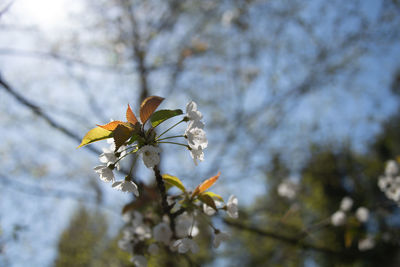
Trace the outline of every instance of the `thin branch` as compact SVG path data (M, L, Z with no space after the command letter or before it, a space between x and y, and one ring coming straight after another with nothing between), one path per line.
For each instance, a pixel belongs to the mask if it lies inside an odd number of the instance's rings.
M52 188L46 188L46 189L36 185L32 185L18 181L14 179L11 179L0 173L0 183L4 186L23 193L27 194L41 197L64 198L73 198L79 201L90 202L96 203L96 198L93 194L92 196L88 194L71 191L62 189Z
M0 9L0 17L6 13L14 3L14 0L11 1L7 4L6 5L1 11Z
M305 242L300 239L287 236L279 234L275 231L274 232L261 229L238 222L230 220L224 219L223 222L228 225L237 229L250 232L266 237L282 241L290 245L297 246L303 249L311 250L332 255L343 255L348 253L344 251L339 251L333 250L329 248L319 246Z
M35 114L41 117L52 127L60 131L67 136L76 141L80 144L81 137L56 121L49 116L46 112L29 100L15 90L9 83L4 80L0 73L0 85L3 89L17 100L21 104L28 108ZM88 146L88 149L97 154L102 153L94 147Z
M74 65L72 64L78 65L102 72L124 74L132 74L132 71L127 69L122 69L115 66L99 65L93 64L83 61L79 59L76 59L69 57L53 52L32 51L22 50L10 48L0 48L0 55L11 56L27 57L38 58L47 58L60 61L67 65Z

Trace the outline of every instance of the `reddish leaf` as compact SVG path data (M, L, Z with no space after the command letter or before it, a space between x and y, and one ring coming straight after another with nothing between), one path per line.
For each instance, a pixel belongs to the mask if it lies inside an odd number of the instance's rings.
M124 123L125 122L119 121L113 121L104 125L96 125L106 130L113 131L117 128L117 126Z
M138 121L135 115L132 111L129 104L128 103L128 107L126 113L126 117L128 122L134 125L135 125Z
M157 96L151 96L147 98L141 103L140 112L140 118L143 125L147 121L154 112L164 99L164 98Z
M196 187L192 194L192 198L193 198L197 195L200 194L212 186L218 179L220 175L220 173L219 171L217 175L210 178L206 180Z
M116 146L115 149L116 152L119 148L120 147L125 144L126 141L131 137L133 130L133 129L126 126L122 124L121 124L117 126L113 132L114 141Z

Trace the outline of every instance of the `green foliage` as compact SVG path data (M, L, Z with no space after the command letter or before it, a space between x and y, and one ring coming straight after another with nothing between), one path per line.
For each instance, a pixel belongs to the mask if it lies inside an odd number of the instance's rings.
M111 241L107 236L108 224L105 218L101 213L97 212L92 213L81 207L75 214L71 220L69 226L65 229L60 238L58 245L58 255L53 266L60 267L68 267L72 266L76 267L85 266L97 267L116 266L132 266L129 262L129 254L126 253L120 250L117 245L117 238Z
M387 200L377 186L377 179L384 170L385 162L400 155L400 115L391 118L384 126L384 131L363 155L349 149L347 145L339 146L310 146L311 154L308 161L300 171L301 181L301 189L295 202L281 197L277 194L277 187L283 179L289 176L288 166L276 156L271 169L267 174L267 185L265 197L260 197L254 206L247 209L246 216L240 220L245 224L274 233L295 238L303 242L330 249L339 252L332 255L303 248L299 245L289 243L279 238L270 238L246 231L238 231L234 234L239 237L239 241L230 245L228 254L233 255L233 261L239 264L231 266L304 266L307 261L313 261L319 266L399 266L400 248L391 241L385 241L382 237L384 233L391 237L399 235L399 225L393 222L397 209L395 204ZM330 223L330 216L339 209L340 201L345 196L350 196L354 201L353 209L347 214L347 225L340 227L333 227ZM365 206L372 211L371 218L374 229L373 233L365 224L360 223L354 218L355 209L360 206ZM374 249L364 252L358 250L358 241L369 234L374 235L379 232L375 239L376 245Z
M153 128L157 127L158 125L167 120L173 117L183 114L183 111L179 109L175 109L177 110L160 110L156 112L155 111L151 117L151 124Z
M183 184L178 177L173 176L168 174L163 174L162 177L163 179L166 183L167 190L173 186L175 186L181 190L181 191L185 192L186 190Z
M104 129L100 127L96 127L96 128L90 130L83 138L81 144L77 147L79 148L86 145L91 143L109 138L113 137L112 136L112 132L108 130Z

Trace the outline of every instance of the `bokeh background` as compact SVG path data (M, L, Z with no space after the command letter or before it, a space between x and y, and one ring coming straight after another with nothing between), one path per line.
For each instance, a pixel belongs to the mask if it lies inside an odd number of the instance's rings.
M398 114L400 85L400 2L396 0L311 0L227 0L221 1L137 0L88 0L78 1L56 0L0 0L0 266L129 266L129 257L119 250L116 244L122 227L121 210L133 197L114 190L99 180L92 168L98 164L98 154L105 142L77 149L81 137L97 124L123 118L128 102L137 113L141 99L152 94L166 97L161 108L184 109L187 101L194 100L203 114L209 145L205 152L205 161L195 167L187 151L176 146L163 146L161 171L176 175L190 187L220 171L222 175L213 190L227 199L231 193L239 197L240 221L215 220L216 224L231 235L231 240L216 250L212 249L209 236L205 236L200 255L188 255L193 260L180 262L180 266L248 266L400 266L399 208L377 188L377 177L384 172L385 162L400 155L400 118ZM328 221L346 195L354 200L354 208L365 205L370 211L370 219L364 224L351 223L335 228ZM291 199L278 194L277 187L287 179L299 185L296 196ZM150 186L155 182L151 172L139 161L135 168L135 178ZM375 244L371 250L359 251L357 243L367 236L373 237Z

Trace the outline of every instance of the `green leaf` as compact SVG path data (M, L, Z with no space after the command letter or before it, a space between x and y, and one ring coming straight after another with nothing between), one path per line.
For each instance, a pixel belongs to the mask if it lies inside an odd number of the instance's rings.
M202 193L202 195L207 195L214 199L219 201L224 202L223 198L219 195L212 192L208 192L210 191Z
M167 120L175 116L177 116L183 114L183 111L179 109L175 109L177 110L160 110L154 113L153 114L151 117L151 124L153 128L154 128L166 120Z
M100 127L96 127L96 128L90 130L83 138L81 144L77 147L79 148L86 145L91 143L109 138L111 138L113 134L112 131L107 130Z
M198 198L199 198L200 201L211 207L215 210L217 211L217 208L215 203L212 197L207 194L203 194L205 193L201 194L200 194Z
M166 183L166 185L168 188L168 189L173 186L174 186L178 187L181 191L185 192L186 190L183 184L179 179L180 178L171 175L165 174L163 174L162 177Z

